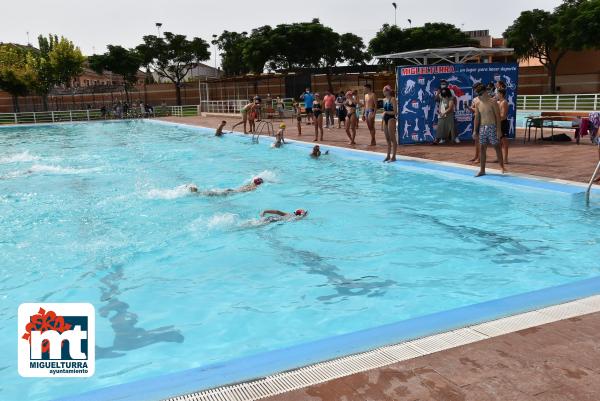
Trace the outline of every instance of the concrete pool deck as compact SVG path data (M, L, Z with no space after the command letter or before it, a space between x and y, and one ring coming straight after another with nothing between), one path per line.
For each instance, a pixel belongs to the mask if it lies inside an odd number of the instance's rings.
M517 173L582 182L588 182L598 161L598 151L596 146L592 145L588 137L584 137L579 146L574 142L551 143L545 141L529 142L523 143L523 129L518 129L518 138L510 143L508 171ZM473 166L469 161L474 156L474 147L472 143L468 143L441 145L399 145L397 154L400 155ZM386 153L387 149L383 133L379 128L376 134L377 145L373 147L369 146L370 136L364 122L360 122L359 128L356 139L357 145L350 147L344 129L324 129L324 141L317 143L348 148ZM206 127L217 127L221 120L227 120L226 130L242 119L236 116L204 116L200 117L164 117L159 120ZM314 136L314 126L303 123L301 136L297 135L296 123L289 118L284 120L287 126L286 131L286 138L304 141L312 143ZM495 160L494 151L488 148L488 160ZM489 163L489 168L498 168L497 163ZM244 127L238 126L236 131L242 131ZM573 130L567 131L572 137ZM555 129L555 134L561 131ZM549 135L548 129L544 134Z

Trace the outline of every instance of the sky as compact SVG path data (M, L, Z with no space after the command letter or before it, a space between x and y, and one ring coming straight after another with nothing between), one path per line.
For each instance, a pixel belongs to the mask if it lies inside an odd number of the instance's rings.
M133 47L140 43L143 35L156 34L156 22L163 23L162 30L200 37L210 43L213 34L219 34L224 30L243 32L259 26L306 21L316 18L340 33L352 32L362 37L367 44L384 23L394 24L394 9L391 1L382 0L306 1L269 1L223 0L196 1L186 0L104 0L100 1L72 0L10 0L3 4L0 16L0 42L27 43L27 32L34 45L39 34L55 33L70 38L86 55L104 52L106 44L119 44L126 47ZM407 19L412 19L412 26L422 25L426 22L449 22L464 30L489 29L492 36L499 37L523 10L538 8L550 10L560 4L560 0L397 0L397 24L403 28L410 26Z

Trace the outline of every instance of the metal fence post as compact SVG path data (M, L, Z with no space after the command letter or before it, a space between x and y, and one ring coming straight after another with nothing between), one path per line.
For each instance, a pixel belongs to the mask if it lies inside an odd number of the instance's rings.
M18 120L17 113L13 113L14 115L14 120L15 124L18 124Z
M52 122L54 123L55 121L54 111L51 111Z
M86 109L87 117L87 121L90 121L90 116L89 109Z
M33 118L34 124L37 123L36 114L36 112L33 112Z
M594 97L594 110L597 110L598 108L598 94L595 94Z
M539 98L539 110L542 110L542 95L540 95Z
M575 98L574 105L574 109L575 111L578 110L578 96L576 93Z
M558 111L559 109L559 95L555 95L556 97L555 106L555 110Z
M73 121L72 118L72 110L69 110L70 121L72 122Z

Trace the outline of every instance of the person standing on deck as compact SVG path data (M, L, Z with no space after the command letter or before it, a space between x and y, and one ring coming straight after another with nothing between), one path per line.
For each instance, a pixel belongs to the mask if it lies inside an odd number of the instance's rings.
M472 138L474 142L475 150L475 156L469 161L473 163L480 163L480 153L479 134L479 130L480 122L476 114L476 110L479 99L476 94L475 89L473 89L474 98L470 107L473 114L473 131ZM478 84L475 84L473 88L475 88Z
M313 106L314 98L314 94L309 90L311 89L307 87L304 93L299 96L300 100L304 100L305 106L305 111L307 119L307 125L310 125L312 120L313 114L312 108Z
M345 121L347 113L346 109L344 105L345 99L344 93L345 92L341 91L336 99L336 108L338 120L338 129L342 128L341 127L341 123L344 122L344 129L346 125Z
M355 141L357 125L356 123L358 119L356 114L357 106L354 95L352 91L348 91L346 94L346 101L344 102L344 106L347 111L348 120L345 124L346 128L345 127L346 133L350 141L349 142L350 145L355 145L356 143Z
M480 170L476 176L477 177L485 175L487 145L494 146L502 172L506 172L499 144L500 139L502 135L501 130L501 123L500 110L497 102L492 98L483 84L477 84L475 90L479 99L475 107L475 119L479 118L480 161Z
M336 98L331 92L327 91L325 97L324 96L323 101L325 116L325 124L326 128L334 127L334 117L336 109L336 105L335 104Z
M508 137L510 128L510 124L508 119L509 105L506 99L506 89L502 88L498 88L496 92L496 97L500 111L501 127L502 134L501 141L501 145L503 156L503 160L504 164L508 164L508 151L509 141Z
M364 100L364 107L363 111L362 116L363 121L366 121L371 137L371 141L370 146L375 146L376 144L375 136L376 132L375 127L375 118L377 107L377 100L375 95L370 84L364 84L365 91Z
M383 162L395 162L396 160L397 145L396 128L397 117L396 117L398 108L397 105L397 100L394 95L391 87L388 85L384 87L383 92L385 98L383 106L384 111L383 118L383 129L387 144L387 155Z
M247 129L248 115L249 113L254 111L255 105L256 104L252 101L241 108L240 112L242 117L242 121L237 123L231 127L232 131L238 126L243 124L244 128L244 134L247 134Z

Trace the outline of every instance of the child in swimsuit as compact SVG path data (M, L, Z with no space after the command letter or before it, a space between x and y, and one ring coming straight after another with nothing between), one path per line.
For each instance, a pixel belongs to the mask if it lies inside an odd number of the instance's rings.
M276 141L272 146L275 148L279 148L285 143L284 138L284 133L286 126L284 123L281 123L279 127L280 128L276 135Z
M226 121L222 121L220 125L219 126L216 131L215 136L222 136L223 134L223 129L226 124Z

